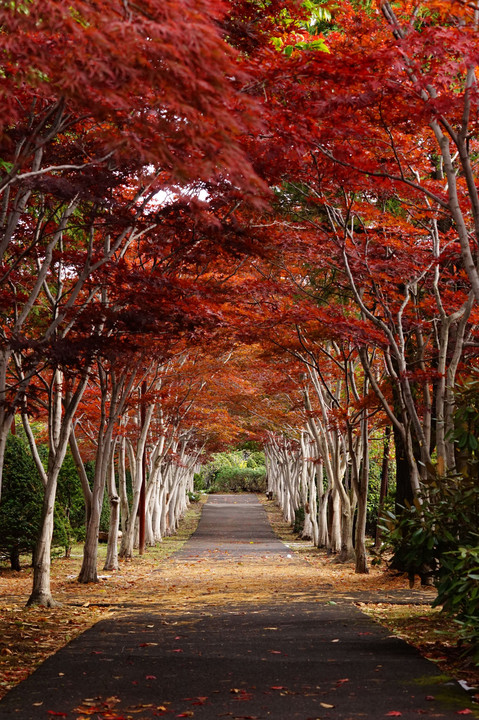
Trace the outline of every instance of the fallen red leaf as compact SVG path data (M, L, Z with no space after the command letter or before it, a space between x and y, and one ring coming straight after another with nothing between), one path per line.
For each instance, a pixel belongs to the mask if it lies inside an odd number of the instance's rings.
M402 712L398 711L391 711L387 713L386 712L386 716L401 716L402 714Z
M457 710L457 714L465 715L472 714L472 710L468 709L470 708L465 708L465 709L458 711Z

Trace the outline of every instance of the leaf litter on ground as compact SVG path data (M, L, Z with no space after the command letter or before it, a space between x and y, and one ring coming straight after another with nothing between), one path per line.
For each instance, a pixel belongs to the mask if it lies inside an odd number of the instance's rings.
M408 576L389 573L385 567L372 567L368 575L356 575L352 564L338 564L323 551L294 535L274 503L261 498L276 535L291 547L293 559L261 557L257 560L243 561L210 559L178 563L170 556L182 546L195 530L201 513L202 502L191 505L177 535L165 538L158 546L131 561L121 561L120 571L107 573L97 584L86 585L76 582L81 563L81 549L77 548L70 558L56 558L52 565L52 586L54 597L63 604L54 608L25 607L31 588L32 568L15 572L0 568L0 697L25 678L49 656L101 619L119 612L161 611L165 623L176 623L175 619L189 609L227 608L230 613L236 606L245 609L281 599L290 602L318 601L331 604L344 599L355 600L362 610L418 648L427 657L435 662L442 672L467 682L470 687L479 687L479 667L465 663L458 652L455 624L429 605L436 593L430 588L410 596ZM360 598L369 596L380 598L375 602L362 602ZM98 568L101 574L105 550L103 546ZM393 603L398 594L403 598L399 604Z

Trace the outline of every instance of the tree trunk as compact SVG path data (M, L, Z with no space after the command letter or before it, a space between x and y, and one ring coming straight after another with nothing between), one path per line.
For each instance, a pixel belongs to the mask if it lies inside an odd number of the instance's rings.
M328 551L332 553L338 553L341 548L341 498L336 488L333 488L329 498L328 507L328 530L329 540Z
M114 457L114 454L112 453L108 491L110 506L110 518L107 551L105 564L103 569L107 571L115 570L119 570L118 555L118 536L120 516L120 499L116 491Z
M47 607L54 607L59 604L52 598L50 583L51 547L54 524L54 508L58 473L49 477L47 486L45 489L41 520L41 530L35 548L33 564L34 572L32 592L27 602L28 606L35 605L39 605Z
M411 469L408 460L402 436L394 425L395 458L396 460L396 491L395 506L396 514L400 514L404 506L408 503L412 504L414 497L411 478Z
M358 480L357 497L358 503L356 524L355 547L356 561L355 572L359 574L365 574L369 573L368 562L366 547L366 530L367 508L369 476L369 444L368 421L367 412L363 410L363 415L361 419L361 436L362 458L360 471ZM366 396L367 387L365 387L364 393Z
M381 519L388 491L389 481L389 453L390 449L391 427L389 424L385 429L385 435L383 449L383 455L381 473L381 478L380 493L375 538L375 548L377 551L381 547L382 541L382 532L380 526Z
M340 551L334 562L343 563L352 561L355 557L355 552L352 539L353 537L353 509L351 501L347 493L345 495L341 495L341 544Z
M20 553L18 545L14 545L14 546L10 548L10 552L9 555L11 570L16 571L21 571L20 558Z

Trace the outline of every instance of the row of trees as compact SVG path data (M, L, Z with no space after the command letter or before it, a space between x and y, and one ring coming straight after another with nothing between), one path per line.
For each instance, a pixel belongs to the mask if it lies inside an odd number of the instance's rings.
M465 422L456 388L473 377L477 340L479 205L476 186L477 140L477 7L457 0L422 3L352 2L230 0L220 9L213 1L76 3L72 7L50 0L42 5L8 5L0 10L3 49L1 89L8 111L2 118L0 177L2 242L0 384L0 465L13 418L21 418L44 489L42 532L35 552L33 602L52 604L48 572L58 474L70 444L84 491L87 523L82 582L95 581L99 518L106 486L111 504L111 533L108 562L115 567L116 531L123 524L121 555L132 555L139 507L146 507L140 543L153 542L177 522L202 451L251 435L264 440L271 484L290 520L299 505L305 508L308 534L346 560L355 555L357 572L368 571L364 537L367 506L371 435L383 432L396 450L397 503L427 501L427 485L446 476L476 475L476 430ZM42 420L45 436L38 438L30 429L32 418ZM87 482L84 464L94 458L94 480ZM37 441L49 443L46 463L38 451ZM124 489L127 470L134 488L129 501Z

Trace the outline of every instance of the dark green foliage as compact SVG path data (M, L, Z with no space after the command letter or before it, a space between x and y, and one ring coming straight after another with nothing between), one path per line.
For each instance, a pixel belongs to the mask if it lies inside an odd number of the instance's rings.
M0 503L0 551L8 556L11 562L12 569L19 570L20 564L19 554L24 553L31 553L34 549L40 522L43 493L43 487L34 463L24 443L19 437L10 435L7 440L4 469L2 496Z
M442 606L445 612L454 616L461 629L460 634L468 649L470 648L475 662L479 664L479 534L476 539L477 543L475 547L461 547L453 552L446 553L442 559L440 578L438 584L438 595L434 603L435 606Z
M392 512L387 513L387 540L393 549L392 566L409 573L411 579L416 574L421 574L424 568L428 568L435 578L439 576L445 554L454 551L463 546L470 547L477 545L477 532L479 517L479 487L469 480L457 476L444 479L428 488L427 492L412 505L403 509L402 515L396 516Z
M84 540L85 534L85 504L82 490L75 463L69 450L66 455L59 474L56 502L58 517L63 529L65 541L64 545L67 549L74 541L80 541Z
M102 509L100 519L100 524L99 528L101 532L109 532L111 510L109 498L107 488L105 488L105 493L104 493Z
M7 442L2 493L0 504L0 551L9 557L13 569L20 569L20 555L33 552L40 526L43 498L43 486L23 433L9 436ZM63 548L67 554L73 541L84 538L85 508L79 478L71 455L67 454L58 478L58 487L55 508L53 542L53 548ZM42 445L39 449L40 456L46 461L47 455L47 447Z
M199 473L195 473L194 476L194 488L197 493L205 492L207 488L206 482L205 478L201 472Z
M464 637L467 642L479 642L479 487L472 479L456 476L442 479L430 487L425 495L403 511L398 518L388 512L387 529L387 539L393 550L392 567L407 572L412 582L415 575L419 575L423 581L431 579L438 588L438 596L435 604L442 605L446 612L456 617L463 630Z
M207 491L215 493L236 493L241 492L264 493L266 490L266 473L264 468L253 468L225 467L220 469L216 475L214 482Z
M380 501L381 473L381 463L375 458L370 458L368 493L367 510L367 533L374 537L376 531L376 527L379 519ZM396 488L395 481L395 473L391 463L389 469L389 482L387 495L383 509L383 515L387 511L393 508Z
M212 459L202 468L201 472L195 475L195 490L199 492L217 493L256 492L262 493L266 491L266 473L264 452L244 449L214 454Z
M454 415L454 430L452 436L456 449L456 465L459 471L463 476L478 479L479 461L479 380L475 379L478 373L478 368L471 368L472 376L457 384L455 388L456 409Z
M305 512L305 508L301 506L295 510L295 516L293 528L293 532L297 534L302 533L304 528Z

